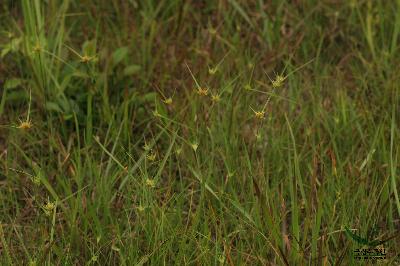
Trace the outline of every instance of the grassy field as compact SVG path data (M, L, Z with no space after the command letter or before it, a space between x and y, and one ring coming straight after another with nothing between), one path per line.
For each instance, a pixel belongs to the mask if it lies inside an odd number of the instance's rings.
M356 249L385 248L387 256L377 264L400 265L400 181L398 176L400 160L400 37L400 0L394 0L296 0L291 1L277 0L142 0L6 0L0 2L0 265L345 265L372 264L372 260L359 262L354 256Z

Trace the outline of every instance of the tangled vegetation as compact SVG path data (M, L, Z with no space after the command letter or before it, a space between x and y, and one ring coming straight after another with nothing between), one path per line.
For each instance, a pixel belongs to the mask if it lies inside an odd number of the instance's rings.
M382 263L399 266L400 224L399 177L399 64L400 1L348 0L307 0L303 1L253 0L111 0L4 0L0 5L0 265L356 265L354 250L369 247L385 249L388 254Z

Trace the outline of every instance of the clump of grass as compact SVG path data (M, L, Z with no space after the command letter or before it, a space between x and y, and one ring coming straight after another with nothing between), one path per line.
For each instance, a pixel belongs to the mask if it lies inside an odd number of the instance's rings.
M398 223L400 212L396 173L399 150L398 112L399 102L397 64L400 5L390 2L356 2L340 5L334 3L303 1L302 8L295 2L271 2L266 9L264 4L233 0L225 2L131 1L89 3L70 1L34 1L0 4L0 54L2 62L0 69L0 155L0 239L1 247L0 265L11 265L176 265L351 265L356 263L352 251L364 244L379 243L388 251L386 264L397 264Z

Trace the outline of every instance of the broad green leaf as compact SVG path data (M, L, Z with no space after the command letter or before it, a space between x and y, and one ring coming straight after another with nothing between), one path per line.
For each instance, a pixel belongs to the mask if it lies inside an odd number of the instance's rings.
M118 48L112 55L113 64L114 66L118 64L128 55L128 51L129 51L127 47L120 47L122 48Z
M47 110L52 111L54 111L62 113L62 110L58 104L53 102L48 101L45 106Z
M150 92L146 94L142 97L142 102L150 102L155 100L157 95L157 94L153 92Z
M17 87L21 85L22 84L22 80L18 78L13 78L9 79L5 82L4 89L12 89Z
M124 75L127 76L132 75L140 71L141 70L141 66L137 65L132 65L125 67L125 68L123 72Z

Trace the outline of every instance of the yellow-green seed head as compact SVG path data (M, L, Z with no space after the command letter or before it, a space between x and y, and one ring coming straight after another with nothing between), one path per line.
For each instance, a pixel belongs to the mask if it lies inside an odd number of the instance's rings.
M171 97L170 97L168 98L167 98L164 100L163 101L165 104L170 105L174 102L173 101Z
M265 118L265 111L254 111L255 116L257 119L261 119L260 120Z
M285 79L282 75L277 75L275 79L275 80L272 81L272 84L273 88L277 88L282 86Z
M191 144L192 149L196 152L199 146L200 145L196 142L195 142Z
M206 88L198 88L197 90L197 94L201 96L207 96L208 94L208 89Z
M211 95L211 100L216 103L220 101L221 99L220 95L216 94L217 95Z
M156 184L155 180L153 179L151 179L147 178L145 182L145 184L149 187L154 188Z

